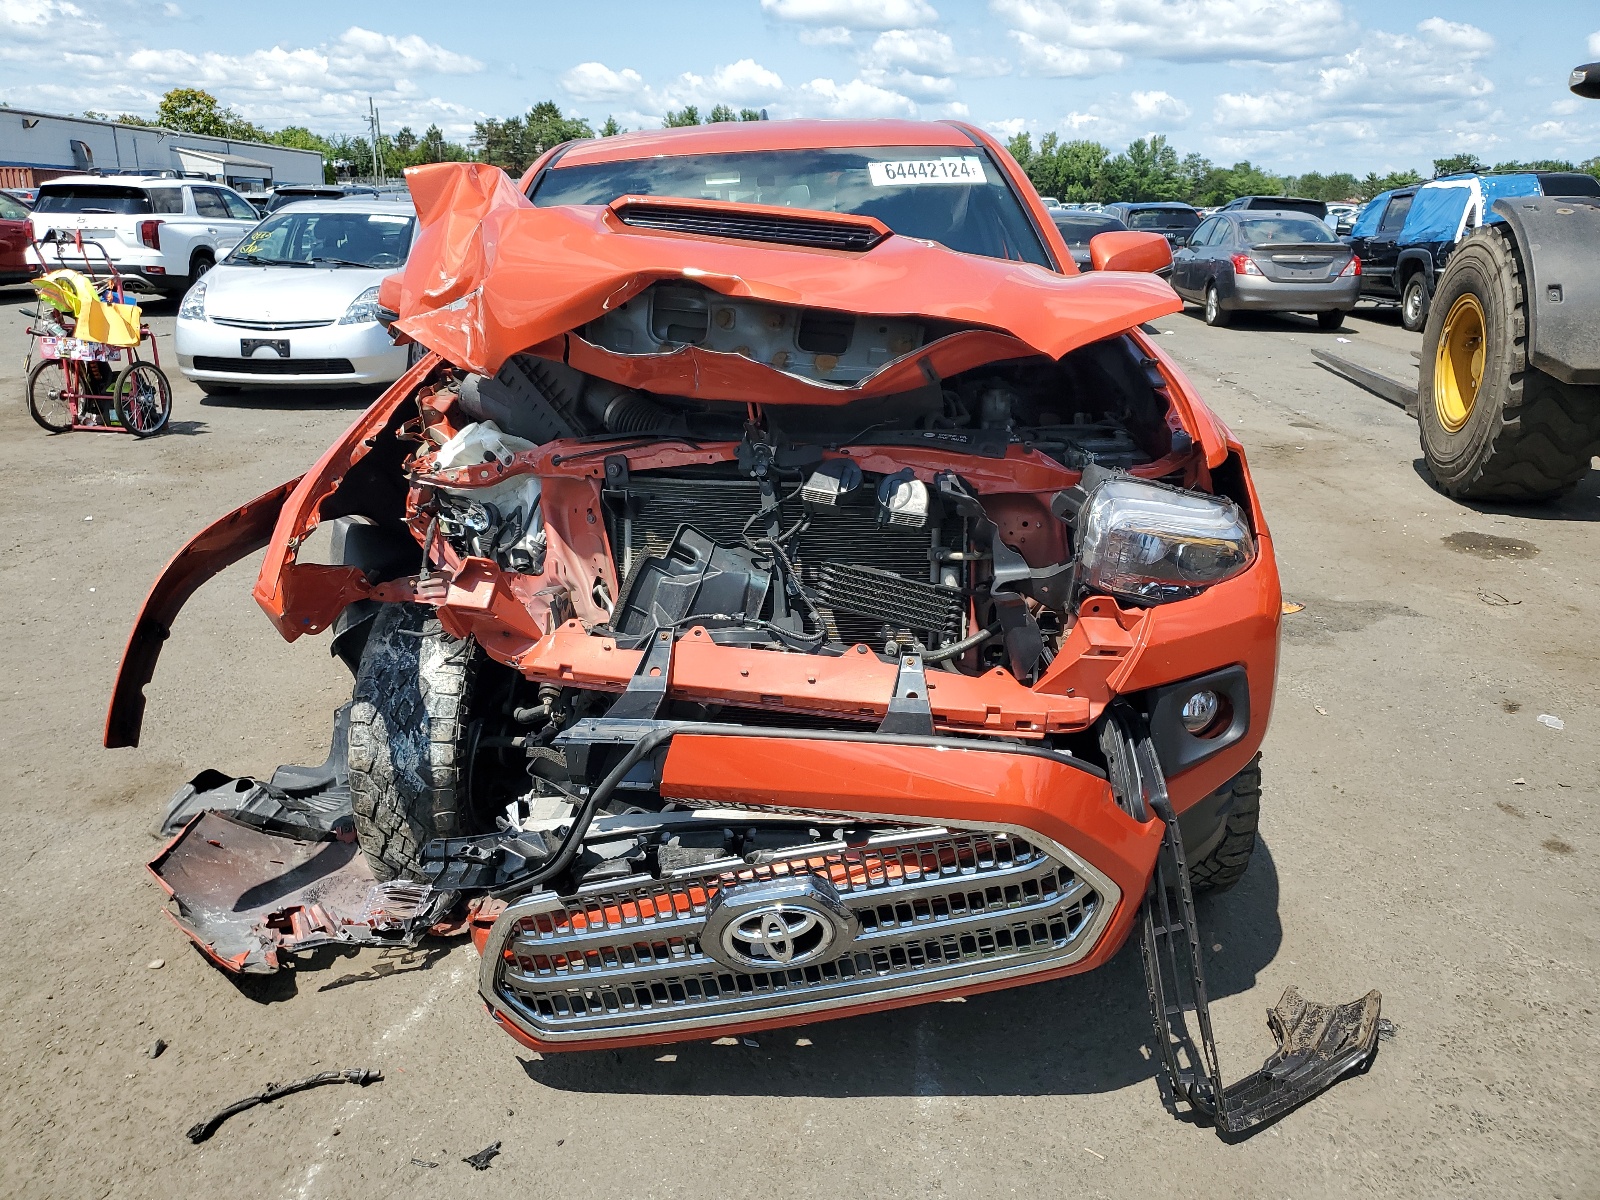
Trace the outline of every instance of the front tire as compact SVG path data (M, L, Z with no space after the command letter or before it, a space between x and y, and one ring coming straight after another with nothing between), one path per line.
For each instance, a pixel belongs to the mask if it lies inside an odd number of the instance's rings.
M1207 325L1213 328L1227 326L1231 315L1221 305L1217 289L1214 284L1208 284L1204 294L1204 320Z
M1261 770L1259 754L1216 794L1231 793L1231 803L1228 807L1223 838L1205 858L1189 863L1189 874L1192 890L1196 893L1225 891L1237 884L1246 872L1257 841L1261 793Z
M1600 388L1565 385L1527 363L1527 305L1521 261L1507 233L1486 225L1459 243L1441 279L1425 331L1418 386L1419 438L1427 466L1440 490L1453 498L1495 501L1548 501L1569 492L1588 473L1591 459L1600 448Z
M34 365L26 380L26 393L29 411L35 422L52 433L69 432L73 426L73 408L66 398L67 384L66 369L60 359L45 359Z
M468 704L481 651L471 639L456 640L445 634L431 608L412 604L384 604L375 617L357 670L349 728L349 777L357 837L377 879L418 878L422 847L431 839L474 833L461 813Z

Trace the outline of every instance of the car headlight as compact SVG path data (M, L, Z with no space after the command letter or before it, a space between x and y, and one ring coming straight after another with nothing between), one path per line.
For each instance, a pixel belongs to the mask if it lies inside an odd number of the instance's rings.
M379 286L374 286L364 291L352 302L347 311L338 323L342 325L374 322L378 319L379 307L378 300Z
M1107 593L1149 605L1190 597L1247 569L1256 557L1256 543L1238 507L1229 500L1120 477L1099 484L1086 499L1078 518L1077 577L1080 591Z
M195 283L184 296L177 314L180 319L204 320L206 316L205 305L207 286L206 281L202 280Z

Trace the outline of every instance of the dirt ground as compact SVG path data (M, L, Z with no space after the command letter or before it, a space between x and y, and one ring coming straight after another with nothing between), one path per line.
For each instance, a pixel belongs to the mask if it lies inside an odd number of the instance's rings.
M1592 1197L1600 1194L1596 907L1600 638L1600 471L1563 505L1527 511L1476 510L1442 499L1422 477L1414 421L1312 363L1314 345L1403 371L1419 341L1384 315L1359 315L1335 336L1300 318L1258 318L1210 331L1190 314L1161 320L1162 341L1247 446L1297 613L1286 618L1278 698L1265 751L1264 844L1240 888L1201 906L1225 1074L1252 1070L1271 1047L1262 1013L1291 981L1316 998L1348 999L1376 986L1398 1031L1373 1068L1235 1147L1169 1117L1157 1102L1142 988L1133 953L1088 977L894 1013L763 1034L744 1042L538 1058L493 1029L477 1003L471 946L443 942L407 957L365 951L243 990L186 947L143 869L166 798L202 767L263 774L280 762L322 760L330 711L348 695L348 677L320 640L283 644L248 597L256 563L243 563L203 589L184 612L152 686L142 748L109 753L98 746L107 691L136 607L165 558L207 521L303 470L366 401L346 395L205 399L179 380L172 434L155 440L42 433L22 408L23 290L0 290L0 435L16 449L0 490L0 607L17 622L0 694L0 744L8 770L0 864L0 1194L12 1197L447 1197L889 1196ZM382 1084L322 1088L233 1119L209 1144L190 1146L182 1131L222 1103L276 1081L349 1065L382 1068ZM503 1152L480 1174L460 1160L496 1140ZM160 334L172 331L171 304L152 308Z

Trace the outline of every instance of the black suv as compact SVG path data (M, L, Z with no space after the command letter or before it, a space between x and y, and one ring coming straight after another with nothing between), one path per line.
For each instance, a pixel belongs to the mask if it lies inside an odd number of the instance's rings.
M1118 202L1104 205L1103 213L1119 220L1130 230L1161 232L1173 247L1181 246L1200 222L1200 213L1190 205L1179 202Z
M1400 301L1402 326L1411 333L1423 330L1435 284L1457 243L1457 237L1425 238L1406 232L1407 219L1420 189L1426 185L1416 185L1377 195L1359 214L1351 233L1350 244L1361 261L1362 299ZM1600 182L1588 174L1576 172L1539 172L1529 173L1536 179L1538 196L1600 196ZM1468 225L1458 231L1463 238L1476 226Z

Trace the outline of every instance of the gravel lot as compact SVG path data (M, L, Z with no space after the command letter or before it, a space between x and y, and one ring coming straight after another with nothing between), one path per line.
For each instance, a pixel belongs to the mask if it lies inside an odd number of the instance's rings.
M177 377L173 433L155 440L42 433L22 406L23 289L0 289L0 435L18 442L0 497L0 601L18 625L0 699L7 836L0 845L0 1194L16 1197L723 1196L1485 1196L1585 1197L1600 1194L1596 935L1600 714L1600 472L1561 506L1517 512L1472 509L1442 499L1423 479L1414 421L1312 363L1313 345L1401 371L1420 341L1383 314L1362 314L1335 336L1300 318L1249 318L1215 331L1188 314L1161 320L1162 341L1246 445L1277 541L1286 596L1306 608L1286 618L1278 701L1265 751L1264 843L1241 887L1201 906L1224 1070L1236 1078L1271 1049L1262 1013L1290 981L1326 1000L1380 988L1398 1032L1373 1067L1241 1146L1171 1120L1158 1103L1136 955L1095 975L953 1003L760 1035L742 1042L537 1058L491 1028L475 998L476 956L466 943L436 943L406 958L364 951L246 991L205 963L160 914L161 895L142 869L165 798L202 767L263 774L282 761L321 761L330 711L348 695L348 676L318 640L284 645L248 598L255 562L228 571L191 601L159 666L140 750L108 752L98 746L106 695L137 604L167 556L212 518L302 471L368 400L357 394L207 399ZM231 1120L209 1144L190 1146L182 1130L222 1103L276 1081L347 1065L383 1068L381 1085L319 1089ZM460 1159L498 1139L504 1152L480 1175ZM171 303L148 310L170 353Z

